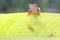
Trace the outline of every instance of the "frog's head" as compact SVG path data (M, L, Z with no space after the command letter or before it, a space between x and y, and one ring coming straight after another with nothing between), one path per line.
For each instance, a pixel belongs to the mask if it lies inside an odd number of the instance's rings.
M37 8L38 7L37 4L29 4L29 8L31 9L32 7L36 7Z
M30 9L35 6L33 4L29 4L29 7Z

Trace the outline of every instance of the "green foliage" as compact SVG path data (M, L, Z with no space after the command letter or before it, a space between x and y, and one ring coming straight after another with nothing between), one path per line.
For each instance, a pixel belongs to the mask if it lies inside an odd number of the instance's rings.
M45 11L46 12L46 10L50 11L49 9L56 9L57 10L60 11L60 6L59 5L60 5L60 0L0 0L0 11L2 11L3 8L2 8L4 5L7 5L9 7L8 10L10 10L12 12L14 11L14 12L25 12L28 11L28 4L33 4L35 3L38 4L39 7L41 8L41 11L43 11L44 12ZM53 7L54 5L55 7ZM12 10L14 10L12 11ZM52 4L53 4L53 5ZM52 7L53 7L53 8ZM57 12L57 11L56 12Z

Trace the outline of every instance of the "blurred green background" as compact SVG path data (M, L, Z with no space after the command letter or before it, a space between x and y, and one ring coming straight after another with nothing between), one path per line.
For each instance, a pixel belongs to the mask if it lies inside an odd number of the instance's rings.
M3 13L8 12L27 12L28 10L28 4L35 4L33 3L39 4L37 5L41 8L41 12L53 12L60 13L60 0L0 0L0 12L5 12Z

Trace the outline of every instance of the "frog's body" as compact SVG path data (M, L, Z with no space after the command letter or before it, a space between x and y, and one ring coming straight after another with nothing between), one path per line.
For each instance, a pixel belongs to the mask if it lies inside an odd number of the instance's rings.
M38 17L40 14L40 8L35 4L30 4L29 6L28 15L32 16L31 15L32 13L36 13Z

